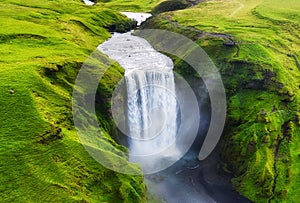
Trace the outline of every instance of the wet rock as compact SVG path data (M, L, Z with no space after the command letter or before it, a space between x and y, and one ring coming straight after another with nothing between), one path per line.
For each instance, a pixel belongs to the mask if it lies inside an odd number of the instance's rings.
M268 115L266 110L264 109L263 109L257 114L256 121L257 122L259 122L268 123L269 121Z
M252 141L248 144L247 149L247 153L254 153L257 149L256 142L254 141Z
M245 87L248 89L259 90L263 89L264 84L263 81L257 80L253 80L251 81L247 84L246 85Z
M263 101L265 99L261 97L258 97L257 100L259 101Z
M260 115L267 115L267 113L265 109L263 109L260 111Z
M277 109L275 105L274 104L271 112L272 113L277 112Z
M232 47L236 45L237 44L233 41L227 41L222 44L229 47Z
M189 5L186 1L180 0L166 0L168 1L164 1L158 5L154 8L153 7L152 13L157 14L159 14L165 12L179 10L187 8Z
M10 89L9 92L10 94L14 94L16 92L12 89Z

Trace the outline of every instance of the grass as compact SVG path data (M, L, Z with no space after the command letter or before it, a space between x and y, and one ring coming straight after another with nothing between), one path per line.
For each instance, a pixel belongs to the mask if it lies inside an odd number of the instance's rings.
M180 33L194 40L207 52L221 72L228 99L228 111L227 122L222 143L224 165L234 174L233 183L239 192L255 202L295 202L300 198L297 192L300 185L299 178L299 166L300 162L299 153L300 142L298 138L300 126L299 122L300 100L299 87L300 81L299 66L300 44L299 32L300 18L300 2L295 0L282 1L276 0L267 0L261 1L257 0L225 1L218 0L205 2L188 9L164 13L150 20L144 27L165 29ZM179 73L185 76L192 73L180 61L176 61ZM235 46L225 46L226 40L225 34L235 42ZM214 33L223 33L222 37Z
M111 37L107 29L116 25L126 25L130 23L115 11L150 11L163 0L135 1L98 1L96 6L90 7L77 0L61 1L10 0L0 3L0 57L0 108L1 116L0 123L0 159L0 202L139 202L145 201L145 187L143 183L143 177L118 174L105 168L90 157L81 144L73 126L71 107L71 93L76 75L81 65L98 44ZM150 20L146 26L166 29L181 33L191 38L204 48L214 61L222 74L228 98L228 119L223 139L223 159L227 167L234 175L233 183L240 193L257 202L296 202L299 198L300 142L299 138L300 130L299 66L300 48L299 24L300 20L300 5L298 0L281 1L277 0L258 0L224 1L218 0L206 2L185 10L164 13ZM116 83L122 75L122 71L117 64L107 73L98 90L98 99L104 103L97 111L101 125L104 139L99 140L98 149L102 150L104 156L111 157L111 152L124 153L124 148L116 144L112 136L115 132L108 113L110 106L107 102ZM193 74L179 59L176 63L178 72L183 75ZM212 35L212 33L222 33L228 35L235 42L237 46L225 46L226 38ZM133 170L140 170L133 165ZM199 30L206 31L201 35Z
M184 9L188 7L190 5L184 0L166 0L168 1L164 1L154 7L151 12L152 13L157 15L157 14L169 11L179 10L180 9Z
M1 141L0 154L0 202L75 202L79 201L92 202L139 202L144 201L145 187L143 183L143 177L118 174L105 168L91 158L82 145L73 126L71 107L71 98L74 81L78 70L89 54L102 42L107 39L110 35L106 28L113 24L128 21L123 16L110 9L99 6L91 7L86 6L80 1L71 0L65 1L10 0L0 3L0 20L1 24L0 33L0 110L1 114L0 125L0 137ZM115 147L119 147L105 131L106 139L102 141L107 150L107 156ZM107 77L103 84L111 84L117 77ZM118 73L122 76L121 68L117 67L110 74ZM108 85L106 89L111 91L112 86Z
M157 6L157 5L166 0L146 0L142 1L138 0L130 1L132 0L97 0L97 4L102 5L109 8L120 11L143 12L149 12L151 11L153 7Z

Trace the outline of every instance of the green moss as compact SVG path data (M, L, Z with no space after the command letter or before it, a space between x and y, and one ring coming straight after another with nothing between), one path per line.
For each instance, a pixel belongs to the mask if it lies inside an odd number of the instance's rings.
M151 13L156 14L162 13L164 12L178 10L187 8L190 5L184 0L168 0L163 2L162 2L156 6L155 6L151 12Z
M122 15L107 8L99 6L90 7L85 5L80 1L73 0L63 1L11 0L0 3L0 20L1 24L0 35L0 95L0 111L2 116L0 120L0 137L1 141L0 154L1 159L0 168L0 202L75 202L79 201L90 202L142 202L145 198L145 187L141 176L120 175L103 167L88 154L82 145L73 126L71 106L71 97L76 76L82 64L90 53L102 42L111 36L106 27L114 24L131 22ZM124 147L118 145L105 130L105 122L101 123L105 139L101 140L100 147L108 158L112 151L127 151ZM107 77L101 82L106 99L102 107L106 109L113 84L122 74L119 66L114 66L110 74L119 76L114 78ZM129 192L131 196L125 195L123 191ZM136 166L132 166L133 170L139 170ZM104 116L102 112L98 116ZM108 119L104 120L109 123Z
M139 0L135 0L131 1L127 0L97 0L97 4L101 6L105 6L115 10L122 11L126 11L145 12L150 12L152 9L153 7L166 0L142 0L144 1Z
M114 32L123 33L127 32L136 28L137 24L135 21L121 21L121 22L110 25L109 26L108 28L110 32Z
M160 14L143 25L147 28L160 28L180 33L198 43L210 56L220 71L226 90L228 101L227 121L222 141L222 157L227 169L234 174L233 183L239 192L255 202L294 202L298 200L299 174L299 140L297 136L299 132L299 112L300 106L298 58L300 51L300 42L298 33L299 23L299 16L298 12L300 5L298 1L292 0L283 2L278 0L274 1L268 0L263 2L254 0L242 1L208 1L188 9ZM194 72L184 63L180 61L175 61L177 65L177 72L188 78L195 78ZM235 44L228 43L231 39Z

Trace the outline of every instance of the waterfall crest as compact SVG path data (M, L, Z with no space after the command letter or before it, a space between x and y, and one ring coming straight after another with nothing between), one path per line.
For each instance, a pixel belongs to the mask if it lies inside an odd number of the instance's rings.
M125 76L127 92L127 102L128 108L127 113L130 142L131 155L142 156L157 153L165 149L170 145L175 142L176 136L176 119L177 109L173 71L160 71L156 70L150 71L143 71L139 70L137 71L133 71Z
M177 111L178 105L176 99L174 76L173 71L173 63L171 59L155 50L145 39L131 35L131 33L119 34L117 33L113 35L113 40L109 40L100 45L98 49L119 63L125 70L126 97L127 99L124 112L126 119L127 129L125 133L128 137L129 148L130 152L130 161L140 163L143 169L152 165L160 164L161 160L161 155L154 156L163 151L163 155L170 157L176 152L176 147L172 147L175 145L177 129Z

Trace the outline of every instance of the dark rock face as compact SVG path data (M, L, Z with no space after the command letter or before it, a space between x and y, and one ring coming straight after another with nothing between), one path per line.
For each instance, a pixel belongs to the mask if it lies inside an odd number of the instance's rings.
M110 32L126 33L127 32L136 28L137 26L137 22L132 20L127 20L129 21L124 21L109 25L107 28L109 31Z
M157 14L165 12L179 10L187 8L189 5L190 4L183 0L169 0L161 3L152 10L153 15L154 14Z

